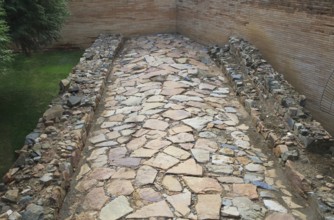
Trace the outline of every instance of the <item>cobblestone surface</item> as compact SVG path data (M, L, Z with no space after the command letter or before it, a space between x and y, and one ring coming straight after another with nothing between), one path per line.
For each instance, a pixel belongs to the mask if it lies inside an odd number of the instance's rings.
M99 108L100 112L85 148L86 154L75 177L61 212L62 219L86 220L91 219L228 219L308 219L303 213L305 206L299 202L277 176L274 164L256 145L248 134L249 130L254 128L242 123L247 115L218 69L206 54L205 47L177 35L158 35L134 38L128 40L122 53L115 63L110 83Z

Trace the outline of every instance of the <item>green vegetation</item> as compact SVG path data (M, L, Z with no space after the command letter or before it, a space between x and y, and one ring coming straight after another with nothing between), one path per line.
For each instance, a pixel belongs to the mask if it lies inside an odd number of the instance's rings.
M0 175L4 174L13 162L15 158L14 150L19 149L23 146L25 136L35 128L38 120L46 109L52 98L56 96L58 92L58 85L59 81L67 76L73 67L77 64L83 51L59 51L57 52L52 52L38 53L28 57L21 55L15 56L12 65L4 75L0 75L0 133Z
M54 41L60 37L60 32L62 25L69 13L67 6L67 0L4 0L4 7L7 13L6 18L9 28L9 34L13 41L23 52L28 53L32 51L51 44Z
M11 59L11 51L7 49L10 42L8 35L8 27L5 21L5 12L3 8L3 2L4 1L0 0L0 73L2 72L9 63Z

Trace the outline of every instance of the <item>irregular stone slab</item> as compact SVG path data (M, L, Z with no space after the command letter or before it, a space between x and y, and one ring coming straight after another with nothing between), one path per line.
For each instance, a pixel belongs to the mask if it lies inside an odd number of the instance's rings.
M168 123L157 119L151 119L147 120L143 126L144 128L148 128L154 130L159 130L163 131L167 129L169 125Z
M245 168L246 170L252 172L256 172L263 173L265 171L265 167L261 165L252 163L245 166Z
M251 184L233 184L233 193L234 193L240 196L246 196L251 199L258 199L257 187Z
M244 177L244 181L247 183L249 183L253 181L262 181L264 180L264 176L262 174L254 173L245 173Z
M198 218L199 219L220 219L221 199L220 195L218 194L214 194L216 195L198 195L198 201L195 207L197 212Z
M132 169L128 168L127 168L121 167L123 168L120 168L117 172L113 174L111 178L114 179L134 179L136 175L136 171Z
M121 131L122 136L128 136L135 133L137 131L133 129L126 129Z
M217 136L217 135L211 132L205 131L207 132L201 132L199 133L199 137L204 138L216 138Z
M42 206L36 205L32 203L26 207L26 212L25 210L22 214L22 219L21 216L16 218L11 218L14 216L9 216L8 220L9 219L18 219L31 220L40 219L44 219L44 208ZM5 216L1 215L5 218L2 219L7 219L7 216Z
M248 150L246 149L250 149L250 143L248 141L240 140L241 139L237 140L234 142L235 145L239 147Z
M161 217L167 217L171 218L175 216L173 214L172 212L165 201L163 201L155 203L145 206L142 208L131 214L126 217L127 219L136 218L142 218Z
M126 119L125 122L126 123L134 123L143 122L146 118L146 116L142 115L138 115L136 116L132 116Z
M249 137L243 132L239 131L235 131L231 133L232 138L236 140L239 140L250 141Z
M101 116L104 117L109 117L115 114L115 110L106 110L102 112Z
M158 202L163 200L163 198L160 192L155 191L153 188L141 188L137 190L136 193L138 195L137 197L145 203L143 204L146 204L154 202Z
M181 163L178 165L168 170L167 173L172 174L181 174L195 176L202 176L203 174L203 169L200 165L196 163L194 159L190 159L186 161Z
M277 202L272 200L264 199L263 201L266 208L272 211L280 212L283 213L287 213L287 209Z
M232 174L234 170L233 166L229 165L213 165L210 164L206 165L206 166L208 170L209 171L214 173L225 174Z
M183 188L181 184L175 176L172 176L168 175L166 176L165 176L162 182L163 185L168 191L179 192L183 190Z
M206 116L202 117L198 117L187 119L182 120L184 123L190 126L199 131L203 129L209 122L213 121L213 117L209 116Z
M166 148L163 152L172 156L178 159L183 160L187 159L192 155L186 151L174 146L170 146Z
M153 140L148 142L144 147L145 148L151 149L154 150L159 150L165 147L170 145L172 143L169 141L159 139L155 140Z
M244 183L244 180L242 178L231 176L225 176L223 177L219 177L217 178L219 182L229 184L235 183L238 184L238 183L240 184Z
M228 217L239 217L240 215L240 214L237 208L232 206L224 206L224 209L223 207L221 214L223 215L221 216Z
M287 204L290 209L292 209L303 208L303 207L297 204L292 201L292 197L284 196L282 196L283 201Z
M264 216L266 212L266 210L262 207L251 201L249 198L245 197L237 197L232 199L233 206L237 207L238 210L242 219L247 219L251 220L256 219L264 219Z
M177 216L182 216L186 217L191 211L189 207L191 204L191 193L188 191L186 191L186 192L171 196L169 196L166 198L168 202L172 205L177 213Z
M164 103L146 103L142 105L144 106L143 107L142 112L147 112L147 111L162 107L166 104Z
M106 141L107 140L104 134L100 134L98 135L93 137L88 140L93 144L95 144Z
M148 99L147 100L146 102L163 102L165 99L166 98L162 95L154 95L156 96L152 96Z
M217 165L224 164L233 164L234 162L234 158L222 155L215 154L213 155L212 156L212 163L215 164L219 164Z
M153 168L149 166L142 166L138 169L137 174L135 181L135 184L139 186L140 186L153 183L155 179L158 172L158 171Z
M169 132L172 136L173 135L181 133L184 133L191 132L194 130L190 127L185 125L178 125L180 126L176 126L170 129Z
M155 139L159 140L163 138L167 135L167 132L165 132L157 130L151 130L147 133L146 137L149 139Z
M191 149L192 154L197 162L201 163L205 163L209 161L210 159L210 152L206 150L202 149Z
M172 88L186 88L190 87L190 86L184 83L176 81L165 81L163 85L163 87Z
M118 197L109 203L105 206L103 208L100 213L99 218L102 220L116 220L121 218L132 212L133 210L130 205L126 197L124 196L120 196Z
M125 117L125 115L121 114L116 114L118 115L114 115L108 118L108 121L111 122L123 122L123 121ZM120 123L113 123L116 125L120 125Z
M202 139L198 139L195 144L194 148L197 149L201 149L206 150L210 152L216 152L219 148L218 144L214 141L207 139L206 139L200 138Z
M199 89L202 90L213 90L217 87L216 86L209 84L205 83L201 83L199 86Z
M188 64L182 64L178 63L180 64L171 64L170 66L176 69L181 70L189 69L193 67L192 65Z
M216 179L204 177L205 178L195 177L190 177L184 176L183 178L186 183L191 190L195 193L205 193L212 192L221 193L223 190L221 186Z
M267 218L266 216L265 220L296 220L294 216L290 214L284 213L274 213L270 214Z
M107 122L102 123L101 128L104 129L109 129L120 124L119 122L111 122L107 121Z
M125 158L120 158L113 160L109 162L111 166L112 165L117 166L132 167L136 167L140 165L141 159L139 158L135 158L127 157Z
M114 132L110 132L106 134L107 139L110 140L116 139L121 136L119 132L117 131L112 131ZM117 143L117 142L113 142L115 146Z
M120 126L114 127L113 128L114 131L121 131L127 129L132 128L136 126L136 124L132 123L134 124L125 124Z
M164 117L169 118L173 120L177 120L176 121L184 119L189 117L192 115L188 112L183 110L169 110L165 112L161 115Z
M131 154L130 158L131 157L144 158L150 158L159 151L157 150L147 149L141 148L136 150Z
M94 145L97 147L113 147L117 145L118 145L118 143L114 141L105 141L107 142L102 142L98 144Z
M175 88L163 87L162 92L161 90L161 95L170 96L179 95L177 94L181 94L186 90L182 88Z
M46 121L53 120L57 118L61 118L62 115L64 111L63 107L60 105L57 105L53 106L51 108L47 109L43 115L43 119Z
M175 95L171 97L170 100L175 101L181 102L194 101L203 102L204 100L202 98L194 96L179 95Z
M108 186L107 187L107 192L113 196L117 196L124 195L124 196L132 194L132 193L134 190L133 186L132 185L131 181L127 180L123 180L115 179L117 180L112 180Z
M143 163L146 165L152 166L155 167L166 170L175 165L180 162L179 161L179 160L171 156L164 153L159 153L155 158L151 158L151 159Z
M89 178L91 179L95 179L100 181L105 180L111 179L110 178L115 172L115 170L114 169L106 168L98 168L94 170L89 174Z
M178 134L167 138L167 139L174 143L182 143L191 142L195 141L194 136L192 134L188 133L180 133Z
M89 210L101 210L103 206L107 201L110 198L105 195L105 193L103 187L98 187L100 188L95 188L90 191L86 196L84 200L82 205L84 209Z
M194 144L190 143L182 143L180 144L179 144L181 148L186 149L184 150L189 150L193 148Z
M121 103L121 104L129 106L137 106L141 104L143 99L142 97L134 96L130 96L130 97L126 99L126 100Z
M115 160L116 159L125 157L126 153L127 153L127 149L124 147L116 147L118 148L110 149L108 157L109 159L109 161Z
M231 149L226 147L224 147L220 149L219 152L220 153L227 156L234 156L235 154L234 150Z
M144 146L147 140L145 136L141 136L143 137L136 138L131 140L127 145L128 146L126 146L128 150L133 151L138 149Z

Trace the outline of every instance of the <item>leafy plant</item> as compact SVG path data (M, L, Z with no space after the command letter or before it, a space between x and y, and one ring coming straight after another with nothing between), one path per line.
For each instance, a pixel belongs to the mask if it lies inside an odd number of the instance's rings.
M59 38L62 25L69 13L67 6L67 0L5 0L4 8L5 8L7 15L7 22L10 28L9 33L14 43L24 52L28 54L32 51L47 46Z
M2 72L9 63L11 61L12 55L11 50L8 49L8 48L10 41L9 37L8 36L8 27L5 21L5 12L3 8L3 2L4 1L0 0L0 72Z

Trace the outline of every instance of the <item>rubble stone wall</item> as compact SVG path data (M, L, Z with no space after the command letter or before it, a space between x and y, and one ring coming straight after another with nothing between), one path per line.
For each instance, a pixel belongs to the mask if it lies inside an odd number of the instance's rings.
M0 183L0 219L24 219L28 220L39 219L43 219L47 220L58 219L57 215L62 203L70 183L71 177L75 170L81 157L81 152L87 137L98 104L104 91L105 82L111 70L114 59L123 42L123 37L114 35L101 35L90 48L86 50L78 65L74 67L72 73L65 79L61 80L60 85L60 94L51 102L50 107L39 121L35 130L26 137L25 143L17 160L12 167L3 178L4 183Z
M144 0L140 1L130 0L92 0L88 1L78 0L70 0L69 4L71 15L68 21L63 29L62 38L58 45L67 45L85 47L92 43L100 33L114 33L126 35L132 35L157 33L176 32L176 22L175 17L176 13L174 0Z
M324 111L321 107L322 96L327 82L334 70L333 62L334 58L334 14L333 9L334 5L332 1L324 0L317 1L311 0L286 0L282 1L274 0L245 0L232 1L210 0L177 0L177 29L180 33L191 37L203 43L222 44L227 42L229 36L236 36L244 38L256 46L277 71L285 75L286 79L295 87L300 94L307 95L307 107L321 124L334 135L334 108Z

